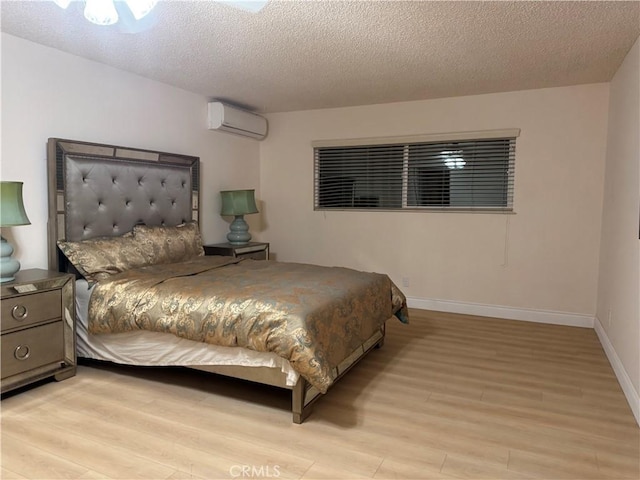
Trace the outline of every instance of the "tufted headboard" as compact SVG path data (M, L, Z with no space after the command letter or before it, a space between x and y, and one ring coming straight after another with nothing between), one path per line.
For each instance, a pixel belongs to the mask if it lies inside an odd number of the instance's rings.
M107 236L119 236L131 231L136 224L175 226L193 219L199 221L199 158L190 156L108 145L50 138L48 142L48 202L49 206L48 227L49 269L66 271L68 267L65 258L57 248L56 241L62 239L74 241Z

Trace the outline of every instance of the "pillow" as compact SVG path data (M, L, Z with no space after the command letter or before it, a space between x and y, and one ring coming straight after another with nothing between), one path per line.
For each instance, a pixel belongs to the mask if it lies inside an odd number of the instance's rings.
M80 241L58 241L57 244L60 249L82 276L91 284L128 269L141 267L148 264L148 256L138 240L134 238L133 233L130 232L122 236L116 237L103 237Z
M133 231L134 237L147 257L147 264L150 265L183 262L204 255L204 251L200 234L197 222L192 221L179 225L170 227L162 226L158 226L154 227L145 225L135 225Z

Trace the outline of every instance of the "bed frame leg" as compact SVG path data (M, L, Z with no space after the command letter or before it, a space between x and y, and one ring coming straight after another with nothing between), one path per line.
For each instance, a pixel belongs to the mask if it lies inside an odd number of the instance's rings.
M382 337L375 346L376 349L379 349L383 347L384 345L386 333L386 324L382 324L381 329Z
M300 424L312 413L313 404L322 394L313 388L308 389L308 383L303 377L299 377L298 381L292 390L292 409L293 423ZM384 344L386 333L386 326L383 322L380 329L382 335L373 347L369 346L366 353L372 348L381 348ZM353 366L352 362L339 376L341 376Z
M292 391L292 405L293 423L300 424L312 413L312 406L308 405L305 409L305 399L307 387L307 382L304 378L300 377Z

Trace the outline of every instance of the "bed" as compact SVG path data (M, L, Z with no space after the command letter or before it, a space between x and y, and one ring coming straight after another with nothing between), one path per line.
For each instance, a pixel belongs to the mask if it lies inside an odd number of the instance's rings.
M50 269L76 273L76 308L78 356L129 365L180 365L291 390L293 423L301 423L311 412L313 403L364 356L384 342L386 320L394 316L408 322L405 298L386 275L360 272L350 269L204 255L199 231L200 209L200 165L197 157L108 145L53 138L48 141L48 171L49 205L48 241Z

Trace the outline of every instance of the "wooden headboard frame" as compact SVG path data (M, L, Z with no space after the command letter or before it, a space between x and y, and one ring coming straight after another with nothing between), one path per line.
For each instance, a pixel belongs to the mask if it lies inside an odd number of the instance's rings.
M47 147L48 201L48 245L49 269L67 272L69 266L55 243L62 239L75 241L107 236L119 236L131 231L136 224L175 226L189 220L200 221L199 174L199 158L191 156L109 145L53 138L49 138Z

